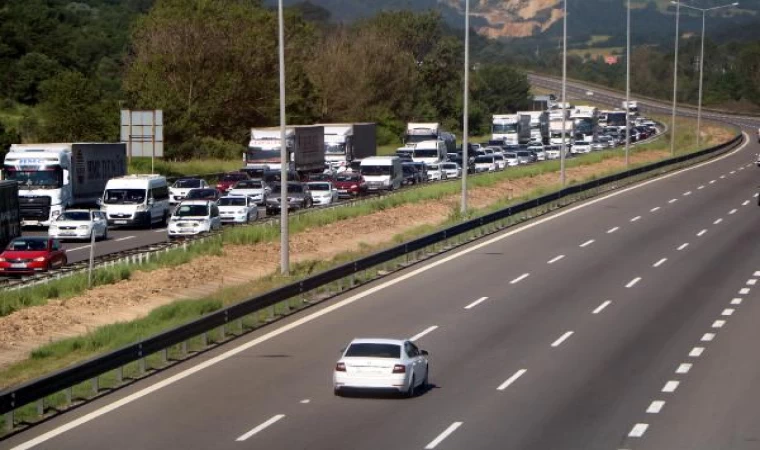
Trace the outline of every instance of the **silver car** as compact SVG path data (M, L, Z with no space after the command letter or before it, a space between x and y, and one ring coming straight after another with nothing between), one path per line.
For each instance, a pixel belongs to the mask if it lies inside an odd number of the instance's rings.
M93 236L99 240L105 240L108 236L108 227L107 218L104 213L98 210L74 209L65 211L52 222L48 229L48 236L61 240L90 240Z

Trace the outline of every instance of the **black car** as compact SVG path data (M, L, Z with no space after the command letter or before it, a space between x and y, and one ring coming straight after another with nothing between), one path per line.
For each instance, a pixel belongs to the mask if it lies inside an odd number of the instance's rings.
M403 163L402 166L403 181L402 182L403 185L412 185L417 184L421 181L419 179L420 175L417 169L410 163Z

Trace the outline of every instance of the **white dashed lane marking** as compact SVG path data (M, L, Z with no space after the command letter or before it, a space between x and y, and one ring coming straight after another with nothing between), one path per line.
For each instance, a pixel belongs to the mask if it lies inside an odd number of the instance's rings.
M608 235L609 234L613 233L621 228L618 227L614 227L608 230L607 231Z
M667 261L667 258L663 258L653 264L653 267L658 267Z
M569 331L565 333L551 344L551 347L557 347L560 345L573 335L574 333L573 331Z
M510 284L514 284L518 283L526 278L530 275L529 273L525 273L516 278L511 281L510 280Z
M668 201L670 202L667 202L671 204L674 203L679 200L675 198Z
M688 248L689 243L684 243L678 247L677 250L679 251L684 250L687 246Z
M547 262L547 264L552 264L559 261L565 257L565 255L558 255Z
M704 342L709 342L713 341L716 335L714 334L716 333L706 333L702 336L701 341Z
M730 215L731 215L735 214L738 210L737 209L733 209L727 213Z
M715 225L721 224L720 223L724 220L721 218L717 219L712 223Z
M713 322L712 327L713 328L721 328L725 325L726 321L724 320L717 320Z
M504 390L511 385L519 378L527 372L527 370L525 369L520 369L498 387L497 386L497 390L502 391Z
M591 239L587 241L581 244L579 246L583 248L588 246L595 242L595 240Z
M675 391L678 387L680 383L679 381L673 380L669 380L662 389L662 392L671 393Z
M692 363L681 363L677 369L676 368L676 373L679 374L686 374L690 371L692 367Z
M477 300L464 307L464 309L466 309L468 310L473 308L488 299L488 297L482 297Z
M655 212L659 210L660 209L659 205L658 207L655 207L650 210L650 212Z
M631 219L630 218L630 222L635 222L639 220L640 218L641 220L641 216L637 216L635 217Z
M654 400L647 409L646 412L650 414L656 414L660 412L665 404L665 402L660 400Z
M698 233L697 234L698 237L700 237L704 235L707 231L707 229L704 229L702 230Z
M596 308L593 310L592 314L598 314L608 306L612 303L610 302L612 301L609 300L605 301Z
M644 423L638 423L634 425L634 426L631 430L628 435L630 437L636 437L638 438L643 436L648 428L649 425Z
M725 316L729 316L733 315L734 311L735 310L731 308L727 308L722 311L721 315Z
M641 279L641 277L637 277L633 279L630 282L625 285L626 288L630 288L636 285Z
M704 351L704 347L695 347L690 351L689 356L692 357L697 358L695 357L700 357Z

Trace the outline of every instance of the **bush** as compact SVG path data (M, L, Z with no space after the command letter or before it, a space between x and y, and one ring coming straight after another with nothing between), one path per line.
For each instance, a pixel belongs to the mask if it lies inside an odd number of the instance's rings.
M237 159L241 159L245 148L242 144L210 137L202 137L200 138L193 138L175 147L168 148L165 155L167 159L173 159L181 161L185 161L193 159L224 159L228 160Z

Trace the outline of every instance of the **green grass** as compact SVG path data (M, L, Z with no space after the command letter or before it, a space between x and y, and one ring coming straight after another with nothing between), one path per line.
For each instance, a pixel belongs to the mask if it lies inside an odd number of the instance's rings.
M447 221L436 226L428 225L411 229L397 235L388 243L377 246L364 246L358 251L341 254L330 260L311 261L294 264L290 278L274 274L246 284L225 288L209 297L196 300L180 301L157 309L145 318L130 322L105 326L83 336L66 339L43 346L33 352L30 358L0 371L0 385L7 386L37 377L89 357L118 348L131 342L160 332L251 296L352 260L378 250L464 220L491 212L503 207L555 190L558 185L538 187L519 198L501 199L487 208L470 211L464 218L454 204ZM189 246L187 252L180 249L170 251L139 267L119 267L99 270L95 282L103 284L129 278L134 270L150 270L187 263L197 256L207 254L221 254L223 244L250 244L275 241L279 236L279 226L261 226L225 228L222 238L210 240L203 244ZM453 182L428 185L421 188L404 191L392 196L377 198L355 205L290 217L291 232L295 233L406 204L444 198L459 192L459 183ZM12 294L15 298L11 302L4 295L0 305L1 311L14 311L30 305L43 304L50 298L72 296L86 290L86 276L83 281L76 276L69 280L56 281L44 286L24 289ZM490 186L505 180L536 176L558 171L559 161L548 161L543 163L515 168L507 171L487 174L469 179L469 187ZM567 160L568 168L595 164L607 159L620 156L620 150L609 150ZM682 126L677 137L677 153L687 152L693 145L693 127ZM631 149L635 153L669 148L669 139L660 138L657 142ZM594 179L608 174L600 172L586 179ZM572 184L587 180L571 180Z
M211 159L200 159L188 161L177 162L160 159L155 159L153 172L175 177L194 175L200 175L239 170L242 166L242 154L240 159L233 160ZM146 173L151 173L151 158L137 157L132 159L129 166L129 173L133 174Z

